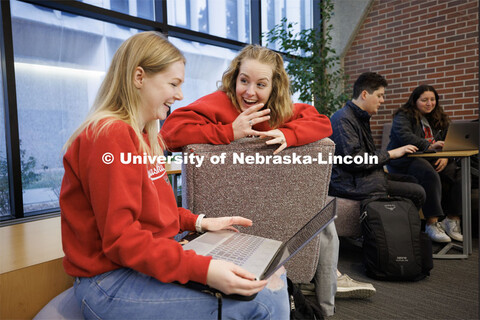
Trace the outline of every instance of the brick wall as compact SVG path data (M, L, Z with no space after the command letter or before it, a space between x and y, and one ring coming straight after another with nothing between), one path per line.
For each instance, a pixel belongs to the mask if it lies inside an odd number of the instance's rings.
M406 102L412 90L420 84L427 83L435 87L440 96L441 105L452 120L471 119L478 118L478 97L479 93L478 62L479 58L478 37L478 0L460 0L456 1L440 0L374 0L371 10L356 34L350 47L345 56L344 66L352 84L361 73L367 71L375 71L385 76L389 83L386 93L385 103L371 119L372 130L377 147L380 146L383 123L392 121L394 111Z

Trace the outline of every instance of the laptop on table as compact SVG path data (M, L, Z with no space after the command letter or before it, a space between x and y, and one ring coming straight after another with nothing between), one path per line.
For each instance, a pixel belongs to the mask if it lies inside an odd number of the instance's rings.
M230 261L238 265L252 273L260 280L267 279L295 255L312 240L330 223L336 218L336 198L334 198L309 221L296 232L291 238L284 242L252 235L224 230L212 232L207 232L189 242L183 246L184 250L194 250L197 254L211 256L215 259ZM236 294L234 298L240 298Z
M450 123L444 143L444 147L438 150L430 149L415 152L414 154L435 153L441 151L443 152L448 151L459 151L474 150L478 150L479 146L479 121L456 121Z
M479 146L479 121L457 121L455 122L451 122L449 126L442 151L457 151L474 150L478 150Z

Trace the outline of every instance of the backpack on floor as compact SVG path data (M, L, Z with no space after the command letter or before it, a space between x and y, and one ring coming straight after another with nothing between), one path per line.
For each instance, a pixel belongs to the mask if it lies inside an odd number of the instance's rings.
M320 307L315 304L305 297L298 286L291 281L291 279L287 277L288 291L290 303L290 320L323 320L324 318L320 310Z
M421 231L421 223L418 210L410 199L398 197L377 197L364 200L361 204L361 215L360 219L363 235L363 262L368 276L377 280L418 281L430 275L430 271L433 267L432 252L432 245L428 236Z

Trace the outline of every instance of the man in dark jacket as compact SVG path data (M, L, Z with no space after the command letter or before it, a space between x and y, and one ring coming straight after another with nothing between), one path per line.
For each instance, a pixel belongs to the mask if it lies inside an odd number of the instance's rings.
M337 163L333 165L329 194L333 196L361 200L374 196L390 195L410 198L418 208L421 208L425 200L425 192L412 176L400 176L386 174L383 167L390 159L400 158L406 154L417 151L417 147L410 145L403 146L389 151L376 149L370 129L370 117L377 113L379 107L384 101L385 88L388 84L384 77L374 72L367 72L360 75L354 84L352 100L347 102L345 106L332 115L331 120L333 131L331 138L335 143L335 156ZM368 161L358 161L352 162L352 159L363 159ZM344 159L343 163L339 163L338 159Z

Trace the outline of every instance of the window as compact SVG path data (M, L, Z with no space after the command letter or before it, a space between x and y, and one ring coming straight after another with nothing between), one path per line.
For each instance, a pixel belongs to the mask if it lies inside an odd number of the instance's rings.
M167 5L168 23L172 25L192 30L242 42L250 43L250 0L168 0Z
M268 32L270 30L276 25L280 23L282 19L286 17L289 22L297 23L295 25L296 32L313 27L313 2L309 0L261 0L262 33ZM271 49L277 49L275 45L271 45Z
M202 44L197 42L187 41L171 37L168 39L183 52L187 61L185 73L185 81L182 88L184 99L175 103L173 106L172 111L179 107L188 105L202 96L213 92L217 89L223 73L227 68L232 60L236 56L237 52L226 48L219 48L214 46Z
M63 175L62 146L85 117L94 99L98 89L115 51L122 42L139 30L122 28L100 21L73 15L65 15L56 10L44 11L31 4L13 1L11 6L16 84L16 94L19 126L20 152L26 163L22 168L22 177L30 177L22 180L24 214L47 209L58 208L58 198L61 181Z
M1 29L6 65L10 71L0 70L7 81L0 80L0 87L4 85L9 96L1 101L0 121L7 124L0 133L0 226L59 211L58 197L63 174L62 147L71 134L83 120L91 106L115 51L123 41L135 33L145 30L158 30L168 34L171 42L183 52L187 60L186 71L186 80L183 86L184 100L176 103L173 109L183 106L217 89L223 73L237 53L245 44L261 42L261 34L285 16L301 23L300 28L311 26L312 3L317 0L92 0L53 1L7 0L0 2L3 21L11 21L11 25ZM11 176L14 187L9 185ZM14 79L6 76L13 73Z
M82 0L76 0L78 1L114 11L150 20L155 20L155 9L154 11L155 4L155 0Z
M1 130L0 133L0 218L5 217L10 215L9 192L8 169L7 157L6 148L6 143L5 130ZM1 105L0 116L0 120L2 124L5 123L4 106L3 101L5 100L1 98L0 107ZM1 77L0 80L0 86L3 94L3 82ZM2 58L1 53L0 54L0 58Z

